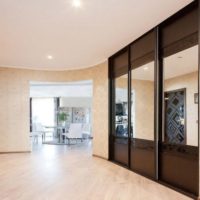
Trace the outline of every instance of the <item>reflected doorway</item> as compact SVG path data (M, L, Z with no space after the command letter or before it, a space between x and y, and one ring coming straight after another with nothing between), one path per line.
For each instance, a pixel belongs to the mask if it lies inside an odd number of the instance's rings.
M186 88L182 89L180 89L175 91L171 91L165 92L165 142L173 144L186 144L186 121L185 117L186 109Z

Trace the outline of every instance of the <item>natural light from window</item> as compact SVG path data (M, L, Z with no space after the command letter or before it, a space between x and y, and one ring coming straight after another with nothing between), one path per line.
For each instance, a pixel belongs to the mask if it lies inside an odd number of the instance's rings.
M33 98L32 101L32 109L33 123L40 123L44 126L54 126L55 121L55 117L54 98Z

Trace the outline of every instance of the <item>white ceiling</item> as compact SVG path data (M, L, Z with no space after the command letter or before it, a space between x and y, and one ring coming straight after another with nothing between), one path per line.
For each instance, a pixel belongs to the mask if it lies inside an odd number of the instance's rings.
M111 55L171 15L192 1L193 0L82 0L82 8L76 8L71 5L72 0L0 0L0 66L57 70L82 68L92 66L106 60ZM53 56L52 61L45 58L49 55Z
M30 82L30 97L40 98L57 97L77 98L83 97L87 97L91 98L93 94L93 88L91 79L86 81L72 82Z
M177 53L164 59L163 63L164 65L164 78L167 79L173 78L179 76L197 71L198 71L198 45L193 47ZM133 70L132 73L132 79L143 80L148 80L153 81L154 79L154 62L152 62L147 64Z

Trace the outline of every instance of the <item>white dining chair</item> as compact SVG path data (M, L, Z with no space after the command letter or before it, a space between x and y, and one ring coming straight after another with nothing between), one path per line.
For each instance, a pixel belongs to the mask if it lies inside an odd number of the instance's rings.
M65 140L68 140L68 144L71 144L70 141L75 139L77 144L77 140L80 139L81 141L83 140L82 135L82 124L80 123L71 123L69 129L69 131L65 133L61 134L65 137Z

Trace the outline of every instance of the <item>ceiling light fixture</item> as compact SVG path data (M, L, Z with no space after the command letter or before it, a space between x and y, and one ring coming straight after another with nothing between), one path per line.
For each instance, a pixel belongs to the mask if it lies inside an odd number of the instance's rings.
M148 67L147 67L142 68L146 71L147 69L148 71Z
M73 0L72 3L73 7L77 7L75 8L81 7L82 3L81 4L81 0Z
M53 58L53 56L51 55L47 55L47 59L52 60Z

